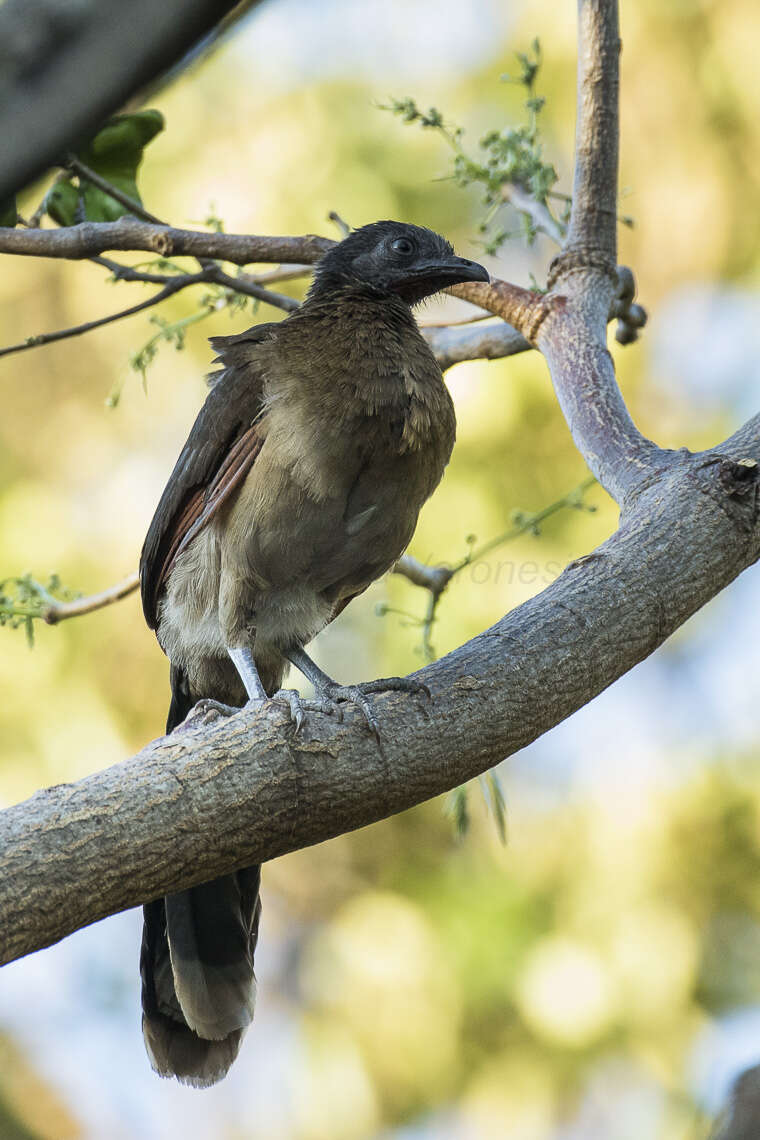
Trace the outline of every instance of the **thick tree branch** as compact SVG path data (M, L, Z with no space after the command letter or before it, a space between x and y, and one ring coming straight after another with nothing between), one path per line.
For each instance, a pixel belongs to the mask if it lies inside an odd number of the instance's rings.
M181 887L318 842L388 816L464 782L524 746L577 709L654 650L696 610L760 556L758 472L760 432L746 427L718 451L695 456L682 452L658 480L640 489L619 531L590 556L568 567L557 581L487 631L419 674L434 694L432 706L400 693L376 699L383 741L381 750L351 710L342 724L313 714L300 737L295 735L283 710L273 703L255 717L244 711L228 721L185 728L148 746L138 756L77 783L50 788L0 814L0 961L7 961L48 944L105 915Z
M0 116L6 127L0 176L0 202L59 160L63 152L94 134L104 121L144 85L175 64L236 7L235 0L133 0L84 0L65 4L57 0L8 0L0 6Z

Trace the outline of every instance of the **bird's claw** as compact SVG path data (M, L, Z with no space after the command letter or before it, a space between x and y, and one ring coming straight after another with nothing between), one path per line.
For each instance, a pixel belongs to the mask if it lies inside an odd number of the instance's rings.
M182 724L187 727L194 727L197 723L204 724L209 724L222 717L229 717L239 712L240 708L209 698L201 698L192 708Z
M346 686L335 683L322 689L325 696L339 708L338 702L354 704L363 714L366 724L379 742L380 739L380 727L366 694L379 694L395 691L412 693L416 694L421 693L429 700L431 696L430 690L423 683L410 678L395 677L376 680L355 685Z
M342 704L354 704L361 712L368 727L379 741L380 729L367 695L395 691L423 694L427 699L431 699L430 690L422 683L410 678L387 678L355 685L343 685L332 683L318 690L313 698L303 698L296 689L279 689L271 698L275 703L286 706L296 733L300 732L306 720L306 713L313 712L333 716L340 722L344 720ZM242 710L236 706L231 706L210 698L203 698L194 705L183 723L186 727L193 727L197 724L209 724L220 718L233 716ZM262 707L264 702L251 698L245 707Z
M364 692L373 693L379 693L395 691L423 695L428 700L432 700L432 694L427 685L420 681L409 677L391 677L362 683L361 688Z
M314 699L303 698L296 690L282 689L273 695L272 700L288 707L291 720L295 727L295 732L299 733L305 722L307 712L320 712L326 715L336 715L338 720L342 722L343 712L337 704L321 693L317 693Z

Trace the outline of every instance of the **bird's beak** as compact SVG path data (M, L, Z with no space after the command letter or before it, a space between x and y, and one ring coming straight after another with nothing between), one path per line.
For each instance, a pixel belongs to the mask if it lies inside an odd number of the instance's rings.
M407 278L435 282L437 290L456 284L466 282L483 282L488 283L490 279L488 271L479 263L453 255L442 258L436 258L420 261L407 269L405 273Z

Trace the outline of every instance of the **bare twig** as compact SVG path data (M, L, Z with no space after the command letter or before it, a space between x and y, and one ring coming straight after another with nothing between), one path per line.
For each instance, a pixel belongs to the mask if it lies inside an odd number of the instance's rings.
M520 211L528 215L536 229L544 233L562 247L565 237L565 230L562 224L556 220L549 209L521 186L515 183L504 183L501 191L503 199Z
M418 321L418 325L421 330L445 328L452 329L474 325L480 322L493 319L493 314L485 311L467 317L451 321Z
M126 194L89 167L74 155L70 154L66 157L65 166L81 180L86 180L122 205L134 216L148 222L159 225L166 225L163 221L151 213L140 203Z
M32 348L81 335L95 329L136 314L160 303L180 291L190 286L209 281L210 277L204 269L196 274L190 274L175 278L170 278L161 290L148 299L118 312L77 325L50 333L36 335L28 338L24 341L13 345L0 348L0 357L5 356Z
M328 213L328 219L334 223L340 232L342 238L346 237L351 233L351 228L348 224L336 211L333 210Z
M425 661L432 662L437 657L432 644L432 627L436 620L438 607L442 595L452 579L468 566L472 565L500 546L526 533L538 534L541 524L551 516L565 509L584 509L583 498L586 491L597 482L593 477L588 477L569 493L537 512L513 512L513 525L502 533L492 538L479 547L472 547L463 558L451 567L443 564L431 567L407 555L403 556L395 566L393 570L413 583L426 589L429 594L425 613L419 623L422 629L422 644ZM584 508L593 511L594 507Z
M66 602L54 602L41 611L40 616L47 624L53 625L67 619L87 614L106 607L128 596L139 587L139 575L135 572L119 583L97 594L91 595Z
M299 279L310 274L313 270L313 265L282 265L275 269L261 273L249 275L256 284L266 285L271 282L272 283Z
M102 256L94 256L88 260L94 263L108 269L116 281L138 282L147 283L164 284L169 279L166 273L154 273L127 266Z
M255 277L244 273L240 273L233 277L218 267L209 270L209 279L231 290L245 294L287 312L291 312L299 308L299 302L294 298L268 289L258 284Z

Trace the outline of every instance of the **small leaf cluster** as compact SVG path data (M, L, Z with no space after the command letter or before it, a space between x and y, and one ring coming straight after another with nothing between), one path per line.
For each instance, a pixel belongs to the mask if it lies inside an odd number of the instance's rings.
M440 110L433 106L424 112L412 98L392 99L380 108L398 115L404 123L438 130L454 150L452 177L459 186L466 187L474 184L483 188L483 203L487 212L479 227L482 234L490 234L485 244L486 252L495 253L506 240L515 235L505 229L491 230L492 221L509 199L508 189L516 186L546 210L558 179L556 169L545 158L537 119L546 101L535 93L535 84L541 65L540 43L535 39L528 53L516 53L520 72L515 76L502 76L502 80L523 86L527 94L524 105L527 112L527 122L514 127L488 131L479 141L477 155L469 154L462 145L463 128L447 126ZM541 226L530 211L516 207L523 237L530 243L534 241ZM569 214L569 202L565 202L561 217L554 220L562 227Z
M45 584L38 581L28 572L20 576L10 577L0 581L0 625L12 628L24 627L28 645L33 648L34 640L34 620L44 620L47 610L58 603L72 600L82 595L63 585L57 573L52 573Z

